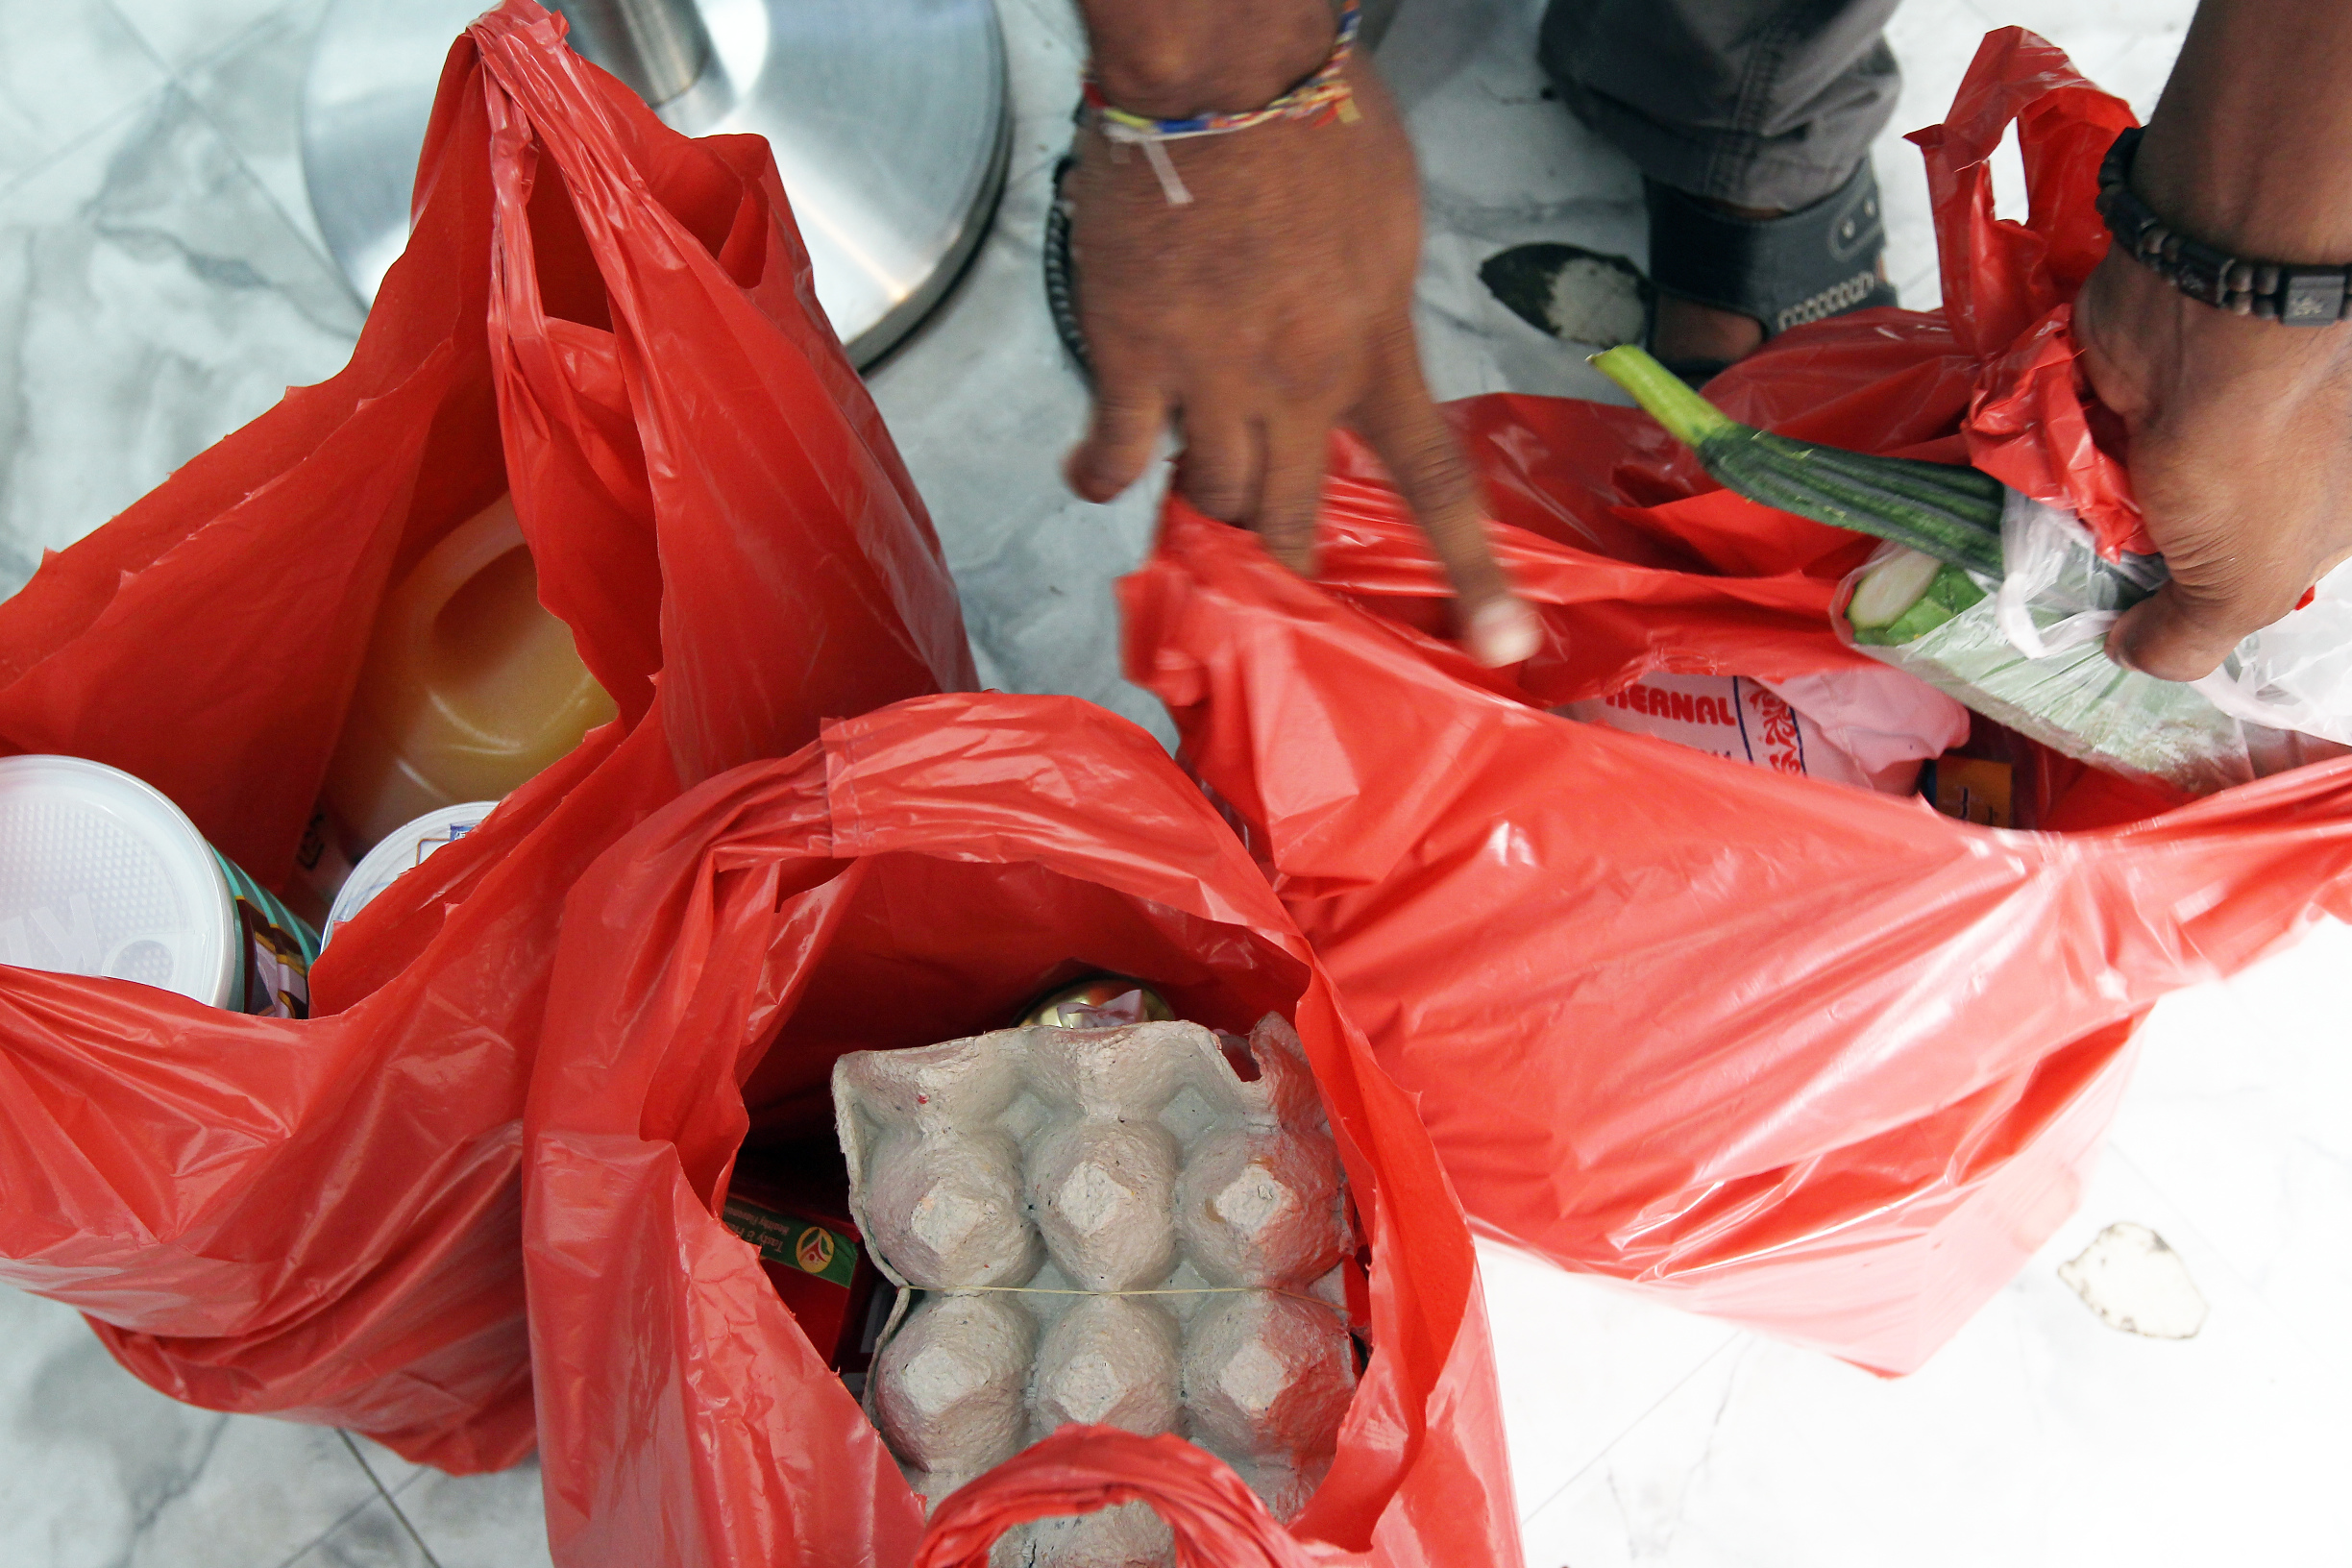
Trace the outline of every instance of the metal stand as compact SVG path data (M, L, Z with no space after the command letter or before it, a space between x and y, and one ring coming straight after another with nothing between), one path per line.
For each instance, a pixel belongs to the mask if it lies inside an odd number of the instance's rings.
M855 364L870 365L938 303L984 234L1002 185L1010 131L1003 45L992 0L552 0L570 22L572 45L645 97L667 123L690 135L748 132L767 136L813 262L817 294ZM410 189L441 65L451 42L478 12L484 0L333 0L314 53L306 90L303 140L306 181L323 237L355 289L367 301L406 242Z

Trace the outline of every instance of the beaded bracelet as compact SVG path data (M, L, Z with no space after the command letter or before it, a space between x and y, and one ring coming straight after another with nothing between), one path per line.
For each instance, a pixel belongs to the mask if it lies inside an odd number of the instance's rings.
M1279 120L1353 123L1360 117L1344 69L1352 55L1360 25L1360 0L1347 0L1341 9L1335 43L1322 66L1287 92L1260 110L1232 113L1213 113L1179 119L1155 119L1113 107L1090 73L1083 84L1083 110L1114 146L1141 146L1170 205L1187 205L1191 199L1164 150L1165 142L1243 131Z
M2100 166L2097 207L2117 245L2188 297L2219 309L2293 326L2326 327L2344 319L2352 299L2352 267L2306 265L2246 259L2184 235L2160 221L2127 183L2144 130L2131 127L2119 135Z

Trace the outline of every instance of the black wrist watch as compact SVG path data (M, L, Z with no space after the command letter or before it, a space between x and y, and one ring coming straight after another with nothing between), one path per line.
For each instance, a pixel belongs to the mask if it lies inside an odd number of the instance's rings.
M2118 246L2190 298L2217 308L2292 326L2326 327L2345 319L2352 293L2352 267L2302 265L2242 258L2209 244L2183 235L2161 221L2129 185L2130 173L2144 129L2135 127L2119 134L2100 166L2097 208Z

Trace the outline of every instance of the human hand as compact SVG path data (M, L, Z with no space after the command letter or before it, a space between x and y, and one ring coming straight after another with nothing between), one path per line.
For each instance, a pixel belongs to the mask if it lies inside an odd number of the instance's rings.
M2140 264L2111 251L2077 298L2074 329L2093 388L2127 428L2129 472L2149 530L2171 574L2166 587L2119 619L2106 644L2117 661L2166 679L2190 680L2209 674L2242 638L2289 614L2309 585L2352 554L2352 326L2303 330L2238 316L2191 301Z
M1283 564L1310 575L1330 429L1343 423L1361 434L1386 466L1454 583L1460 623L1474 656L1493 667L1531 654L1540 636L1532 611L1513 596L1485 541L1483 507L1469 464L1423 381L1409 309L1421 237L1416 167L1393 105L1360 55L1348 67L1359 116L1354 124L1286 122L1164 145L1192 200L1173 206L1144 153L1087 132L1068 181L1077 303L1096 379L1091 428L1065 464L1072 489L1096 502L1113 499L1143 474L1164 429L1174 426L1182 441L1176 485L1205 514L1254 528ZM1301 73L1293 71L1253 101L1269 102Z
M2193 679L2207 674L2244 637L2289 613L2311 584L2352 552L2352 326L2287 327L2193 303L2129 257L2110 251L2076 300L2075 330L2093 389L2126 424L2132 485L2172 580L2117 623L2106 645L2118 660L2167 679ZM2352 257L2352 162L2306 150L2340 147L2352 128L2352 8L2323 0L2202 0L2135 159L2130 184L2168 227L2237 256L2322 264Z

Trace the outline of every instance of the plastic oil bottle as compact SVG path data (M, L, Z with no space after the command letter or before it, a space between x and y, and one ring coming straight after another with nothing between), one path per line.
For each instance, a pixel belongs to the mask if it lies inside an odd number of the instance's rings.
M508 496L502 498L443 538L391 591L383 601L342 737L328 772L323 802L343 854L355 861L373 845L426 813L465 801L498 800L578 745L588 730L616 717L616 706L577 655L570 629L538 602L535 569Z

